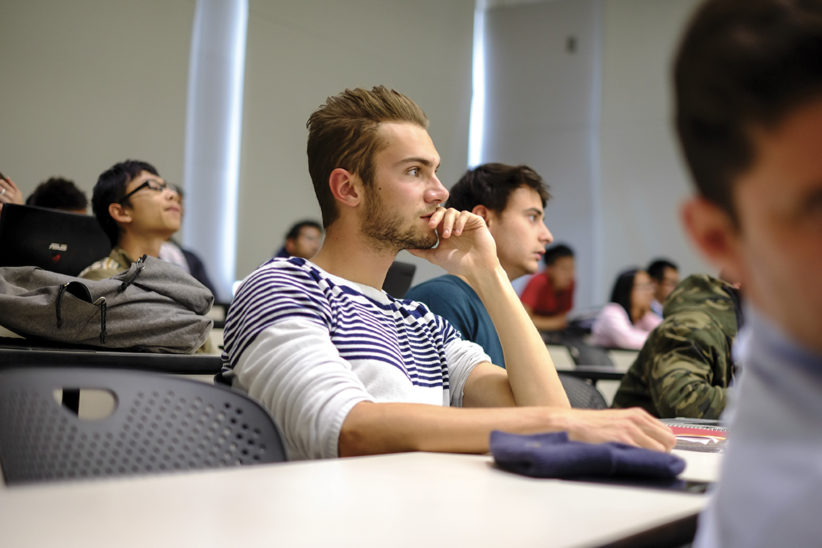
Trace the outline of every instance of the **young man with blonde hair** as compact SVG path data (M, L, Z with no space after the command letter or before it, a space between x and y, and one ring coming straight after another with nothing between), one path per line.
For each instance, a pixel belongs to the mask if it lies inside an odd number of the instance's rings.
M480 216L441 207L449 194L435 175L441 160L426 129L428 120L422 110L406 96L381 86L369 90L353 89L332 97L309 118L308 163L326 230L324 245L311 261L300 258L272 259L245 279L234 298L226 325L226 376L269 409L283 435L290 459L317 458L417 450L472 453L488 452L490 431L498 429L521 433L564 430L574 439L589 441L615 440L668 451L675 441L669 430L642 410L599 411L571 410L544 345L497 260L495 242ZM394 299L379 289L398 251L407 250L469 280L486 306L514 365L506 370L493 365L480 347L462 339L452 326L419 303Z

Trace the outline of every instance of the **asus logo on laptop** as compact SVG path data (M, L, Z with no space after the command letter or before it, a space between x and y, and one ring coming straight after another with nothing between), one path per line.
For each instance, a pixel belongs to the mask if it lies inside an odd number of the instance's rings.
M58 251L63 252L67 251L67 244L63 243L64 244L58 243L50 243L49 247L48 249L52 251Z

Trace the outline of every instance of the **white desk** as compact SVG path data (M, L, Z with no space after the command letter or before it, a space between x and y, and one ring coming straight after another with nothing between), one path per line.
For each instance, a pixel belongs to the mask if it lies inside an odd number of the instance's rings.
M0 488L0 538L5 547L45 546L213 546L224 547L281 546L452 546L567 546L594 545L628 536L699 512L707 498L701 495L522 477L493 468L491 456L446 455L417 453L315 462L300 462L171 475L72 483ZM683 476L696 478L709 474L710 466L700 456Z

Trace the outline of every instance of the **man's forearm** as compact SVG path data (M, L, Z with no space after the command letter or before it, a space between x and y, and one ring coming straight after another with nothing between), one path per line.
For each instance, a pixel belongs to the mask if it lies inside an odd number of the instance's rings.
M344 422L339 439L339 455L347 456L413 451L472 453L486 453L489 449L489 434L494 429L525 433L558 429L558 424L551 428L548 417L541 417L546 413L538 408L515 408L469 409L433 406L418 404L362 402L354 407Z
M495 429L522 434L555 431L566 431L571 439L596 443L608 441L615 441L657 450L671 450L675 440L669 429L641 409L595 410L564 409L541 407L478 409L454 408L420 404L360 402L352 408L345 420L339 435L338 448L339 456L349 456L414 451L465 453L485 453L489 451L489 433Z
M502 346L510 385L516 404L520 406L539 405L547 405L569 407L569 403L558 377L552 360L542 339L520 301L503 270L500 266L497 270L472 273L468 281L480 297L494 324Z

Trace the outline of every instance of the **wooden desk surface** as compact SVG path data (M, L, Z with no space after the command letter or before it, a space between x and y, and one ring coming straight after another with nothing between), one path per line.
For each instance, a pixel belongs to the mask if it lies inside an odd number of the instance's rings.
M493 468L491 456L408 453L384 456L289 463L161 476L0 488L0 535L7 546L309 546L560 546L599 545L695 514L705 505L706 495L522 477ZM691 453L684 477L699 478L718 466L718 455Z

